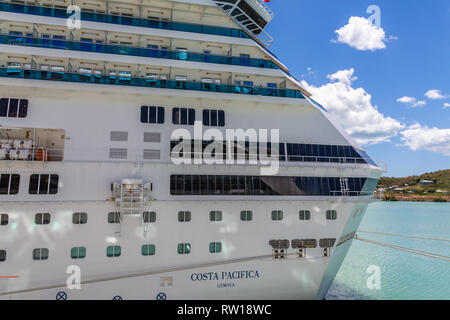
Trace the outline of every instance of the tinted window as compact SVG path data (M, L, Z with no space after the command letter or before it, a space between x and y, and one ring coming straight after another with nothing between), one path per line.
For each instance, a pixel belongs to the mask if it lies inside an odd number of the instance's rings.
M14 174L1 174L0 177L0 194L9 194L13 195L18 193L19 189L20 175Z
M18 115L18 110L19 100L17 99L10 99L9 106L8 117L17 117Z
M159 124L164 123L164 107L145 106L141 106L141 113L140 118L142 123L146 123Z
M1 214L0 217L0 225L7 225L9 220L9 218L8 214Z
M21 99L19 105L19 115L18 113L19 118L23 118L27 116L28 104L28 100L24 99Z
M0 101L0 117L6 117L8 113L8 107L9 99L5 98L1 98Z
M87 213L73 213L73 217L72 220L73 224L86 224L87 222Z

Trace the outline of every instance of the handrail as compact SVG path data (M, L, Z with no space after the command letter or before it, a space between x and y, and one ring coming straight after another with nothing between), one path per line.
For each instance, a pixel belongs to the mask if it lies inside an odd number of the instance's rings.
M55 39L43 38L19 35L14 35L0 34L0 44L38 47L65 50L70 50L109 54L115 54L167 59L222 64L243 66L274 69L280 69L276 64L269 60L251 58L231 57L208 54L204 54L180 51L162 50L154 48L147 48L121 45L121 46L92 42L74 41L62 39Z
M284 154L279 154L276 158L283 162L304 162L327 163L352 164L372 164L370 159L361 158L353 157L339 157L317 156L292 156ZM221 153L215 152L215 158L225 157L229 155L233 155L233 157L244 156L245 160L254 159L259 159L261 154L258 153L256 154L241 151L237 153L226 153L228 152ZM192 156L190 157L201 156L205 154L202 152L190 152L182 151L187 156ZM177 155L177 152L170 151L170 155Z
M194 24L177 22L160 20L154 20L130 17L118 15L86 12L87 11L81 11L81 20L96 22L152 28L178 31L199 33L223 36L250 39L250 36L243 31L239 29ZM0 11L5 11L10 12L62 18L66 19L68 16L66 10L52 7L35 6L26 4L0 2Z
M148 78L125 76L127 75L111 75L93 74L73 73L62 71L52 71L32 69L26 69L14 66L0 67L0 77L40 80L98 84L129 86L152 88L177 89L221 93L242 94L256 96L267 96L287 98L304 99L303 95L299 90L287 89L281 89L235 85L230 85L209 83L172 80L164 80Z
M0 161L13 161L24 162L28 161L35 162L45 162L62 161L64 157L64 149L50 149L43 147L33 147L29 148L4 148L0 149L1 151L6 149L7 153L6 157L3 159L0 158ZM14 152L16 153L17 158L11 158Z

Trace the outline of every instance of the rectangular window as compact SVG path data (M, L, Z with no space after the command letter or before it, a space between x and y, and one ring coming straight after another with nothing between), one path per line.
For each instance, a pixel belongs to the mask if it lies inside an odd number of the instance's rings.
M209 245L209 249L210 253L220 253L222 250L222 246L221 242L211 242Z
M143 244L141 248L141 253L143 256L147 256L154 255L155 253L155 245L151 244Z
M108 246L106 252L107 257L119 257L121 254L121 246Z
M336 220L337 218L337 211L335 210L327 210L326 213L326 219L329 220Z
M27 99L5 98L1 98L0 101L0 117L23 118L27 117L28 105L28 101Z
M86 248L84 247L75 247L71 248L71 258L74 259L82 259L86 257Z
M48 213L37 213L35 216L35 223L38 224L50 224L51 219L51 215Z
M178 254L190 254L191 250L191 246L190 243L179 243L177 247L177 250Z
M46 248L37 248L33 250L33 260L47 260L49 255L49 250Z
M144 212L143 215L143 221L146 223L152 223L156 222L156 212L152 211L153 212Z
M336 196L339 189L339 178L335 177L305 177L283 176L235 176L209 175L205 176L193 175L171 175L170 182L170 189L171 195L195 195L202 194L226 196L237 196L241 195L254 196L258 195L263 196ZM371 194L375 188L378 180L377 179L357 178L347 178L352 192L360 192L362 187L371 184L363 190L365 194Z
M6 250L0 250L0 262L2 262L6 260Z
M194 125L195 119L195 109L189 108L173 108L172 111L172 122L173 124L182 125Z
M210 214L210 221L222 221L222 212L220 211L211 211Z
M253 215L252 211L241 211L240 215L241 221L252 221Z
M0 217L0 225L5 226L3 225L8 225L9 219L9 218L8 214L1 214Z
M84 213L81 212L77 213L73 213L72 220L73 224L85 224L87 223L87 219L88 217L87 213Z
M273 212L272 210L271 216L272 220L276 221L280 221L283 220L283 211L275 210Z
M164 107L148 106L142 106L141 109L141 123L161 124L164 123L165 119L165 109Z
M178 221L181 222L190 222L191 220L191 212L187 211L182 211L178 212Z
M52 174L33 174L30 176L29 191L30 194L56 194L58 190L58 184L59 176Z
M120 223L120 212L109 212L108 215L107 219L108 223L115 224Z
M18 193L19 189L20 175L16 174L0 174L0 194L5 195L13 195Z
M308 210L300 210L299 213L299 219L302 220L310 220L310 211Z
M212 110L207 109L203 110L203 125L206 126L217 126L221 127L225 126L225 114L223 110Z

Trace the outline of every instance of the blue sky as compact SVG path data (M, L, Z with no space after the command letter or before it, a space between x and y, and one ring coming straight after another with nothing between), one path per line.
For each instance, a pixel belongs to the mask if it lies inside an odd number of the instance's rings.
M373 118L376 112L380 119L371 122L345 118L341 126L352 131L369 125L374 131L364 143L364 147L373 158L384 161L388 167L388 176L404 176L450 168L450 107L444 108L444 104L450 104L450 0L421 1L417 0L374 1L354 0L339 1L331 0L271 0L270 5L276 16L266 29L275 39L270 49L286 65L297 79L305 81L320 102L333 113L348 118L354 102L360 117ZM353 47L348 43L336 41L339 37L335 31L348 25L351 16L367 18L371 15L365 12L370 5L379 5L381 16L381 27L385 33L384 49L363 50ZM338 110L330 93L341 80L335 79L343 79L341 85L348 90L348 97L343 97L344 105L348 99L348 110ZM430 90L440 90L438 99L424 96ZM326 77L340 70L347 70L345 76ZM415 98L409 104L396 101L403 97ZM380 139L378 129L390 133ZM364 108L372 109L366 114ZM372 128L379 123L379 128ZM325 103L328 98L329 106Z

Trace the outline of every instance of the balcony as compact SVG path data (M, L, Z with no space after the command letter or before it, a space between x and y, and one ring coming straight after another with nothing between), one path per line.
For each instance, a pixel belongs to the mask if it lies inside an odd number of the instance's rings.
M270 88L219 84L199 82L195 82L171 80L164 80L149 78L139 78L139 77L96 74L72 73L61 71L48 71L32 69L24 69L17 67L2 67L0 70L0 77L25 79L57 81L65 82L84 83L124 86L187 90L207 92L224 93L239 94L257 96L264 96L286 98L305 99L303 95L299 90Z
M64 157L65 131L61 129L28 128L8 127L0 127L0 161L15 161L19 162L26 161L39 162L62 161Z
M169 21L161 20L154 20L138 18L126 16L86 12L81 12L81 20L95 22L115 24L159 29L206 34L249 39L251 38L243 31L238 29L201 25ZM0 11L52 17L66 19L68 16L65 9L62 9L50 7L44 7L13 3L0 2Z
M236 57L230 57L196 53L181 51L172 51L138 47L109 45L101 43L85 42L68 41L64 39L57 39L41 38L18 35L11 35L0 34L0 44L27 46L66 50L70 50L110 54L114 54L166 59L221 64L273 69L281 69L270 60Z

